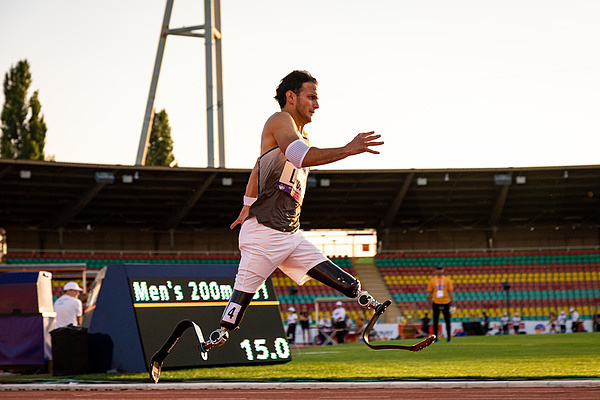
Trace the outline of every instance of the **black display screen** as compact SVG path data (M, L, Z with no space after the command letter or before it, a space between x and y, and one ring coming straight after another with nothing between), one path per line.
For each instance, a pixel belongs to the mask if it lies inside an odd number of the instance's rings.
M205 340L218 327L224 309L233 291L234 276L212 276L209 272L206 277L190 276L166 275L162 268L162 276L135 276L129 275L128 279L132 302L146 361L160 348L178 322L183 319L191 319L202 329ZM285 337L277 298L270 278L260 287L247 310L239 330L231 332L227 344L209 351L207 361L202 360L197 345L194 331L189 329L164 362L164 367L191 367L211 365L254 364L287 362L291 360L291 352ZM223 265L218 269L223 272Z

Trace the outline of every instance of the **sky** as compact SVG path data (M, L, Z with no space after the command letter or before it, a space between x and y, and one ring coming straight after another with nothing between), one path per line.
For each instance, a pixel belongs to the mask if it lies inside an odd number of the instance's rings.
M251 168L259 154L260 133L267 118L279 109L273 97L280 79L295 69L307 69L319 80L320 108L306 129L314 147L342 147L358 133L373 130L381 134L385 142L380 155L360 154L321 168L366 169L493 168L539 166L597 165L600 123L600 2L596 0L304 0L222 0L222 27L226 168ZM19 60L28 59L33 77L32 90L38 90L47 129L45 153L56 161L132 165L135 161L166 0L0 0L0 71L3 77ZM180 167L207 167L204 39L168 36L154 109L167 111L172 129L175 159ZM202 0L175 0L170 28L204 24Z

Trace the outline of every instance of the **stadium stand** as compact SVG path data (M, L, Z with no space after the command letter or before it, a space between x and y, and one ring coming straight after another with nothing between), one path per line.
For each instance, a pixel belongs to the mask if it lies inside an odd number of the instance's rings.
M430 308L426 301L426 288L434 266L442 263L455 284L456 321L470 322L475 318L479 319L485 310L492 321L498 321L506 308L507 293L502 285L505 281L511 286L508 292L510 312L518 311L524 320L547 320L550 312L568 311L569 307L577 307L583 319L591 319L596 306L600 301L600 249L582 250L473 251L431 252L395 252L378 254L375 258L375 263L396 303L408 313L416 312L416 318L421 318ZM6 262L13 265L43 263L85 263L90 270L97 270L110 263L159 263L163 262L187 264L235 264L239 262L239 254L139 254L44 252L14 252L6 254ZM312 320L316 320L314 305L315 299L331 298L331 302L323 302L319 309L329 316L335 307L335 301L345 296L313 279L302 286L298 286L278 269L272 276L283 319L287 319L287 311L290 306L308 305ZM362 308L354 303L344 303L349 316L354 320L365 317ZM356 275L350 257L339 257L332 260L352 275ZM53 280L53 296L59 296L66 280Z
M96 254L80 252L11 252L6 255L5 261L10 265L27 264L56 264L85 263L90 270L98 270L111 263L143 263L208 264L237 264L240 258L239 254L153 254L145 253L141 254L127 253L100 253ZM273 275L273 284L280 303L280 308L283 318L287 319L288 308L293 305L297 307L301 304L307 304L311 313L311 317L314 322L316 318L313 305L315 298L332 298L331 303L325 301L320 309L329 315L334 308L336 299L345 297L343 295L317 281L312 280L299 288L292 280L278 270ZM351 274L355 274L352 265L351 259L347 257L332 258L337 264ZM72 279L53 279L53 296L56 300L62 293L62 288L67 281ZM362 312L362 308L357 304L350 303L344 304L351 319L356 319ZM296 288L296 292L290 290L291 286ZM82 284L79 279L78 284Z
M376 256L376 264L396 302L402 304L410 303L417 306L419 318L430 308L425 302L427 297L426 288L434 266L441 264L445 266L448 274L453 280L457 310L454 318L459 321L468 322L481 317L484 310L493 321L498 321L506 309L508 295L510 312L519 312L524 320L547 320L550 312L567 311L571 307L577 308L584 319L590 319L600 298L600 252L596 250L529 250L525 251L491 252L401 253L386 253ZM510 287L508 294L504 287L505 281Z
M235 254L150 254L146 253L142 254L101 253L97 254L78 252L39 252L9 252L5 258L6 263L10 265L43 264L85 264L88 271L95 271L99 270L108 264L131 263L153 264L158 263L195 264L237 264L239 261L239 255ZM79 274L66 274L71 276L65 279L59 276L55 276L52 281L52 288L54 300L63 294L63 287L65 283L71 280L77 281L79 285L84 286L83 282L78 277ZM64 272L59 275L65 275Z

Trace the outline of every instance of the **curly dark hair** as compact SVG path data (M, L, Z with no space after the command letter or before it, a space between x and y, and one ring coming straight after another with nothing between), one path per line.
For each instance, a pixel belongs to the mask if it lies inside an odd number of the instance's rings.
M305 82L311 82L317 85L317 81L308 71L300 70L294 70L280 81L280 83L276 90L276 94L275 99L279 104L282 109L286 103L286 93L290 90L298 95L302 86Z

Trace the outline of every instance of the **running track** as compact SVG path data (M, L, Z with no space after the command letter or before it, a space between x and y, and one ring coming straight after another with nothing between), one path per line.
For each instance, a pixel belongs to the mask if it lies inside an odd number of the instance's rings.
M232 383L228 382L143 384L87 384L83 383L43 384L0 384L0 399L158 399L162 400L177 399L245 399L260 400L283 399L287 400L310 399L347 400L351 399L368 400L409 399L514 399L600 399L600 380L555 380L551 381L473 381L437 382L428 381L412 382L316 382L257 383L245 382Z

